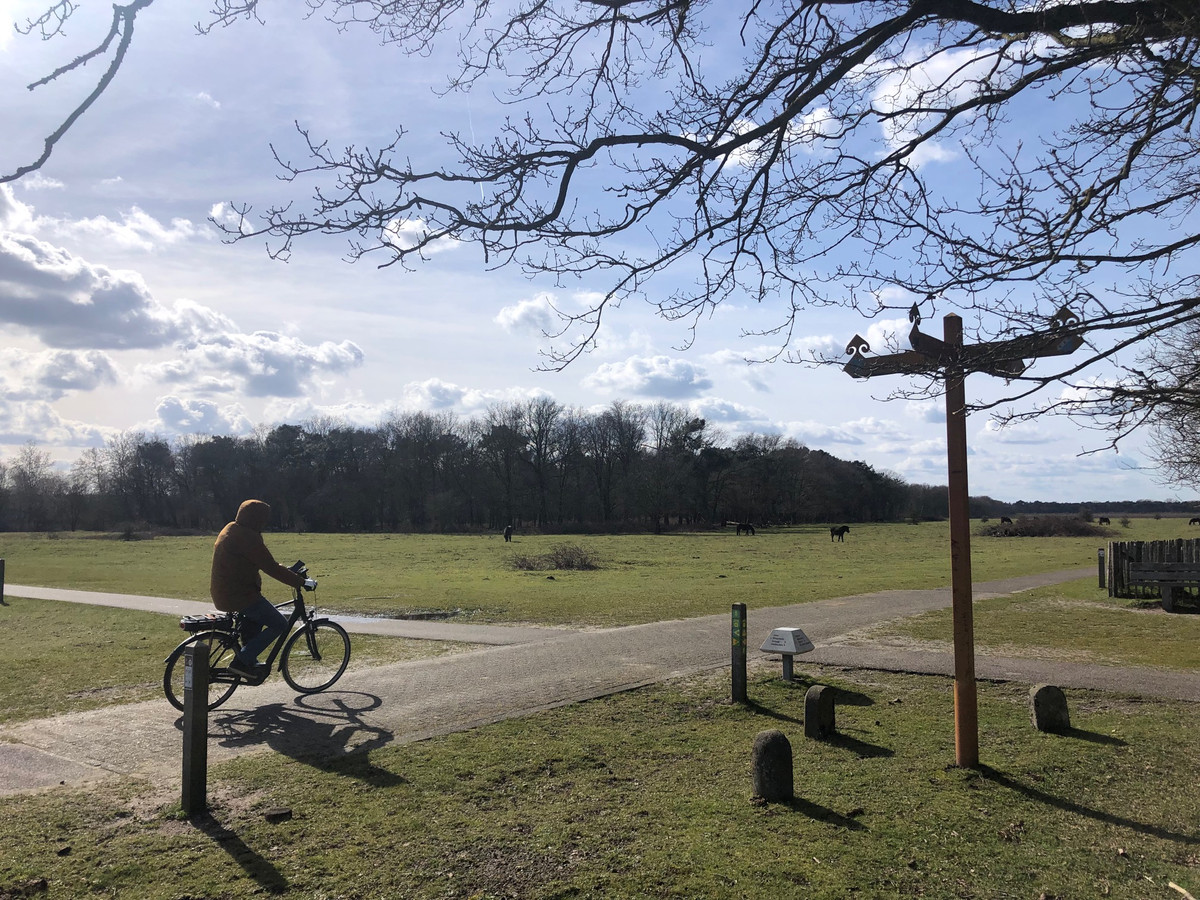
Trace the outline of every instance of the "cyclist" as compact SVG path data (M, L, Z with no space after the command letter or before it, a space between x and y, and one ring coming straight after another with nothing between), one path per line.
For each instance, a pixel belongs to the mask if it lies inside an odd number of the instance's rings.
M257 661L258 655L287 628L287 620L262 593L262 572L293 588L315 589L316 582L277 563L265 544L262 533L269 520L270 508L264 501L252 499L241 503L234 521L225 526L219 534L214 545L211 574L210 591L213 602L219 611L241 613L243 646L229 665L230 670L249 679L261 680L266 674Z

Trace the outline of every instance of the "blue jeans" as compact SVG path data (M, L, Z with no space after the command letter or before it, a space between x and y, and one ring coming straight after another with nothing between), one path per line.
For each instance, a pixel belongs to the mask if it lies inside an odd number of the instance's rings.
M237 661L247 665L255 665L259 654L273 643L287 628L287 618L269 601L261 596L252 605L241 611L242 621L241 634L244 646L236 655Z

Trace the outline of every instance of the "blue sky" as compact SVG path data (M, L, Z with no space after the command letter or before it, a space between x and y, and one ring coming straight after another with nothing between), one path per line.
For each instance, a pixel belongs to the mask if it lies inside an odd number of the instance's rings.
M260 242L224 245L208 219L228 215L231 200L259 208L305 194L302 186L283 185L270 151L300 161L296 121L336 146L387 142L397 125L484 137L505 112L487 90L442 96L434 92L450 69L446 60L409 58L365 32L344 32L279 5L267 8L267 25L245 23L198 37L194 28L206 5L173 3L153 6L139 21L134 47L114 86L80 122L42 171L0 192L0 462L32 439L63 463L126 429L156 434L248 434L257 426L328 416L370 426L392 410L449 410L479 416L489 404L548 394L568 406L597 409L619 399L644 403L666 400L689 407L733 439L744 432L772 432L920 483L945 483L944 418L940 401L884 400L900 383L856 382L835 368L747 363L775 349L741 333L774 324L771 309L726 303L701 322L693 345L685 325L661 321L649 305L630 301L607 315L597 348L560 372L538 371L551 302L570 309L607 285L582 281L563 286L488 267L474 246L447 246L413 272L344 261L346 245L337 237L302 240L288 263L271 260ZM1190 499L1157 480L1137 438L1113 452L1085 453L1103 446L1104 436L1051 417L1003 430L981 412L969 421L970 491L1004 500ZM63 62L104 28L102 3L74 24L66 41L47 42L0 31L0 169L8 170L36 155L48 127L91 86L79 77L30 93L24 84ZM907 321L870 321L836 307L804 312L793 345L839 354L856 332L881 349L885 332L907 333ZM944 167L947 180L967 173L966 160L952 148L926 165ZM967 393L974 400L998 398L1004 383L973 375ZM39 12L39 4L0 0L0 18L11 22ZM417 145L435 161L441 146L432 138ZM665 279L652 287L665 296L672 284Z

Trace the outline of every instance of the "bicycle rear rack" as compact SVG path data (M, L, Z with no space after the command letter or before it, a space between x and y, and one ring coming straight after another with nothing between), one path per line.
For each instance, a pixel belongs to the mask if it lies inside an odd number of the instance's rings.
M193 633L211 630L230 630L233 626L233 613L210 613L201 615L192 615L181 617L179 624L181 629Z

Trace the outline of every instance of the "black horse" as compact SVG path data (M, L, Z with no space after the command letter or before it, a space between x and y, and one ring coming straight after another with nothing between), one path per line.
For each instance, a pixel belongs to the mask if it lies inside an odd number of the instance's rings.
M842 526L830 527L831 541L844 541L844 537L850 531L849 526L841 525Z

